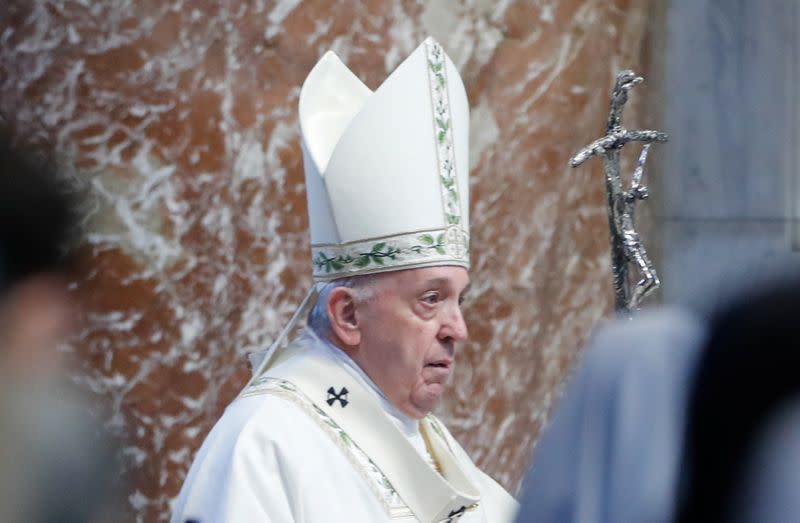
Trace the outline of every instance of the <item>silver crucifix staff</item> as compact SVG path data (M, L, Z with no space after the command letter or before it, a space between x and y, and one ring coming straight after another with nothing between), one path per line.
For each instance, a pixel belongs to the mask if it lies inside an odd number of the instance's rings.
M634 215L636 202L648 198L647 188L641 182L650 145L655 142L664 143L669 139L666 133L650 130L629 130L622 127L622 111L628 99L628 91L644 80L632 71L626 70L618 73L612 94L606 135L596 140L579 151L570 161L571 167L577 167L594 155L603 157L609 219L613 281L615 296L615 310L619 313L629 315L638 308L642 300L661 284L635 228ZM645 142L628 191L624 190L620 170L620 151L627 142ZM629 278L629 264L634 264L641 277L632 290Z

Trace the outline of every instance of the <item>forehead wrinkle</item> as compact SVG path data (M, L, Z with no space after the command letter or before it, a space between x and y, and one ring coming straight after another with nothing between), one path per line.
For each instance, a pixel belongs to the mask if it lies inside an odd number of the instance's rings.
M455 287L456 283L451 278L441 277L436 277L426 280L422 285L426 287L439 286L444 286ZM462 295L466 293L469 289L471 285L469 281L461 292Z
M437 286L447 285L449 282L447 278L441 277L434 277L428 279L424 281L422 285L426 287Z
M392 271L370 275L376 290L380 289L385 291L396 292L403 294L410 291L416 292L420 289L434 287L455 289L459 284L460 278L448 275L432 274L425 278L424 276L418 277L416 271L421 269L412 270ZM463 294L471 285L471 281L467 275L465 287L461 292Z

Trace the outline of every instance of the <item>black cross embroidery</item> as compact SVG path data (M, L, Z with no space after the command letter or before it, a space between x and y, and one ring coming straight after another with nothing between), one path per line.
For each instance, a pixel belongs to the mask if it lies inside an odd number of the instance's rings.
M451 523L455 521L461 517L466 511L466 506L463 506L458 509L450 512L447 517L446 521L447 523Z
M338 400L340 403L342 408L346 407L349 402L347 398L348 392L349 392L345 386L338 394L332 386L328 389L328 396L327 403L331 406Z

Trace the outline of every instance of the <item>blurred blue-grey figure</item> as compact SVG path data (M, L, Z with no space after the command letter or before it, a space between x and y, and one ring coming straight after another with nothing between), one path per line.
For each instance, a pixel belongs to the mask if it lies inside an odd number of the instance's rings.
M800 521L800 351L797 344L800 339L800 278L791 274L776 281L749 290L719 309L712 317L708 342L698 363L696 375L688 400L681 483L676 522L780 523Z
M595 523L665 522L671 519L680 460L686 395L694 364L705 337L704 322L686 312L664 309L643 312L632 320L620 319L604 325L594 335L575 374L569 382L552 420L535 450L531 468L524 483L518 523Z
M57 347L76 326L77 308L66 287L72 258L68 248L75 240L77 217L75 203L49 163L42 156L11 146L5 136L0 135L0 522L12 523L112 521L114 511L111 485L115 476L110 441L89 413L87 405L68 382L66 365Z
M796 399L773 414L774 418L767 423L754 446L752 454L747 461L739 496L743 503L739 505L734 499L733 515L730 521L737 523L781 523L795 520L800 514L800 450L800 400Z

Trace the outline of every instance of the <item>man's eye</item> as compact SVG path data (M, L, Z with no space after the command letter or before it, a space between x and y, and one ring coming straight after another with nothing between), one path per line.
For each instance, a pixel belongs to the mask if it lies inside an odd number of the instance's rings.
M438 293L430 293L423 295L422 300L424 303L431 304L431 305L436 303L439 301L439 297Z

